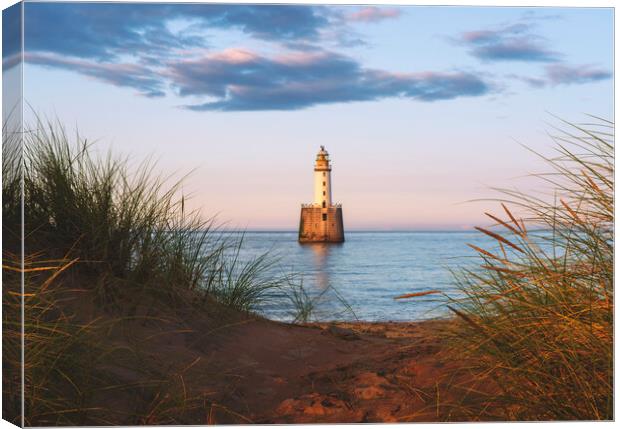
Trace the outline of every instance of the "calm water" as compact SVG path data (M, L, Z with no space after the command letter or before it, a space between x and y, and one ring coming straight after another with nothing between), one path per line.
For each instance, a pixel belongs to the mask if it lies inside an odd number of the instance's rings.
M344 244L298 244L296 232L247 232L241 256L245 260L268 251L280 258L277 270L299 272L303 277L303 285L310 295L316 296L326 289L330 290L317 300L316 317L323 320L336 319L349 319L353 317L331 289L335 290L350 306L358 319L370 321L388 321L418 320L444 315L447 310L437 301L440 297L430 296L408 300L393 300L400 294L438 289L455 295L448 267L471 263L475 252L465 244L470 243L487 248L493 248L496 243L479 232L348 232ZM269 318L284 320L290 319L291 310L280 305L267 307L263 310Z

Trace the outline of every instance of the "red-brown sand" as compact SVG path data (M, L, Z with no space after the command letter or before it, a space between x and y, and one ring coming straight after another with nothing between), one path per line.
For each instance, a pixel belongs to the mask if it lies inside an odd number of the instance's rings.
M109 355L101 369L114 387L96 393L92 405L102 410L84 414L83 424L145 424L316 423L469 421L489 418L469 414L463 406L476 400L477 388L466 372L454 373L465 368L464 360L449 360L446 352L449 347L438 332L457 323L451 319L411 323L324 323L297 325L276 322L227 310L214 305L214 312L207 314L197 306L188 306L186 311L141 301L131 318L115 324L108 332L104 341L119 350ZM76 317L85 321L108 316L100 307L85 304L89 299L73 300Z
M447 346L437 335L439 329L453 321L432 321L413 323L356 323L293 325L249 317L234 321L214 329L193 326L191 332L163 333L149 346L160 365L175 369L182 378L188 397L202 397L204 405L188 413L184 420L191 424L260 423L312 423L465 421L473 419L460 409L468 383L467 377L454 381L451 374L462 362L447 363L443 355Z

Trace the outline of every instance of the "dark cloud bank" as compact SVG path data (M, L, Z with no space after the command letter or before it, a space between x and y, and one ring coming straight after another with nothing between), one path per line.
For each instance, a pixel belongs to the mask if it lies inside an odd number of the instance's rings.
M160 54L167 49L199 47L205 46L206 41L190 29L179 34L171 32L167 24L176 19L185 19L195 24L194 29L217 28L234 28L254 37L265 39L301 39L312 40L317 38L320 30L329 24L326 8L299 6L272 6L186 4L70 3L27 3L25 11L25 30L26 50L47 52L106 61L113 60L122 54L147 53L151 52Z
M192 110L246 111L251 110L293 110L329 103L376 100L389 97L403 97L427 102L483 95L490 91L490 84L473 74L462 72L424 72L399 74L365 68L352 58L319 48L317 44L323 31L335 32L333 26L349 22L374 22L397 18L400 14L397 9L361 8L338 13L332 8L303 6L110 4L29 3L26 12L26 61L42 66L71 70L117 86L129 87L148 97L162 97L169 88L182 96L203 97L206 102L184 106ZM233 50L205 54L208 41L203 38L204 31L213 28L236 29L255 38L274 41L290 46L301 43L310 48L277 57L261 56L249 51ZM169 23L181 18L190 23L182 31L171 31ZM125 63L122 59L128 56L139 59L137 63Z
M369 23L398 18L400 9L368 7L339 11L329 7L300 6L175 4L26 3L25 16L26 61L37 65L74 71L113 85L130 88L147 97L161 97L171 90L182 96L205 100L183 106L196 111L294 110L327 103L366 101L397 97L427 102L481 96L492 92L492 85L479 75L464 71L442 72L431 71L397 73L367 68L352 58L319 47L324 34L348 35L348 23L360 22ZM523 61L547 63L545 78L519 77L533 86L582 83L610 78L610 73L593 68L575 68L559 63L561 55L545 46L545 40L532 34L530 25L517 24L497 29L464 32L455 41L467 47L472 55L484 61ZM254 38L276 42L287 47L304 46L282 56L262 56L250 51L235 49L212 53L203 35L210 29L235 29ZM186 25L173 31L170 24L182 19ZM6 55L2 63L7 65L10 59Z
M479 96L490 92L489 85L474 75L462 72L446 73L433 72L398 74L363 68L351 58L331 52L297 53L286 56L270 58L239 50L230 50L219 54L189 61L174 62L170 69L172 80L181 95L194 95L214 97L215 101L186 107L195 110L292 110L327 103L375 100L388 97L404 97L428 102L467 96Z

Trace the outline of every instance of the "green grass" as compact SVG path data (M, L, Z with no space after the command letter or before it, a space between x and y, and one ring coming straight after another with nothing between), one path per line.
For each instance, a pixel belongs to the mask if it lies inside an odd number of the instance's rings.
M22 190L23 163L22 142L22 134L8 130L5 124L2 130L3 136L2 159L2 202L3 224L3 249L14 249L16 254L20 253L21 245L21 224L22 212L21 208Z
M97 156L92 144L77 134L72 142L61 125L38 122L26 139L24 179L26 235L25 243L27 254L37 253L43 259L79 259L76 269L85 274L107 277L99 291L103 302L113 301L120 289L134 293L147 291L151 295L173 300L178 299L180 290L189 290L215 297L222 303L238 310L253 310L269 291L283 284L285 279L271 275L274 262L267 253L248 263L240 263L238 258L243 236L222 231L214 219L204 219L200 213L186 211L187 196L181 193L181 182L155 174L156 165L148 161L130 169L128 159L111 155Z
M359 320L357 317L353 308L336 288L331 284L319 291L313 293L304 286L303 277L294 276L288 284L283 295L284 301L290 303L290 307L289 316L293 323L302 324L330 320Z
M500 215L489 214L495 227L478 229L496 241L499 249L482 249L472 245L479 257L479 268L456 271L456 281L465 298L452 301L450 308L462 322L450 338L458 358L467 357L472 373L481 380L491 380L497 391L475 405L468 404L470 415L483 419L489 417L512 420L613 420L613 276L614 166L613 123L593 117L593 123L578 125L563 122L551 137L557 150L557 157L545 158L551 170L538 176L542 187L550 188L552 192L542 197L511 190L502 190Z
M183 416L200 402L197 398L188 398L178 374L151 373L142 368L145 356L138 343L121 351L114 345L114 332L141 318L148 324L151 309L165 309L179 324L188 311L219 312L229 309L240 312L258 311L265 303L283 293L294 279L292 275L273 275L274 260L266 254L244 263L238 257L244 239L240 235L224 231L213 219L204 219L199 212L187 212L187 197L181 191L181 182L156 174L156 165L149 160L133 168L127 158L98 154L93 145L78 134L70 137L61 125L38 120L24 136L24 148L22 152L19 134L4 133L3 156L3 289L4 417L20 424L21 406L21 311L23 298L25 318L25 369L24 392L26 425L188 423ZM127 416L93 407L92 402L102 394L113 395L128 391L136 392L136 414ZM109 372L97 369L106 359L118 362L142 374L143 384L132 386L119 384ZM22 188L25 220L25 270L21 273L21 216ZM23 295L21 289L21 274L25 279Z

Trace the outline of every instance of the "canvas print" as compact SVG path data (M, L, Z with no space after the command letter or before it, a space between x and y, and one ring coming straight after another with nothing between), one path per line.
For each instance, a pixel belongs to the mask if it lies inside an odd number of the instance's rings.
M613 421L614 207L614 10L610 7L555 7L286 4L22 1L5 8L2 14L3 140L2 145L3 419L17 426L64 426L573 421Z

